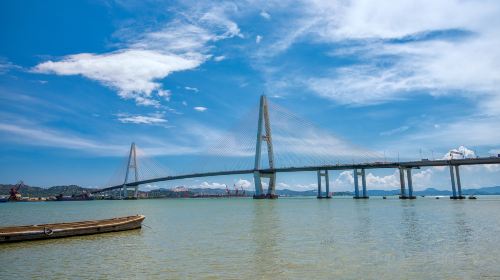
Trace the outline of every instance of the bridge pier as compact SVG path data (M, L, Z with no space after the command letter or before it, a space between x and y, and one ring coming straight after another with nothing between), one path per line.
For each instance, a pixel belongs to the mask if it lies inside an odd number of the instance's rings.
M274 199L278 198L278 197L275 192L276 178L276 173L262 173L258 171L254 171L255 193L253 197L255 199ZM269 178L268 188L267 193L264 193L262 185L262 178Z
M399 198L401 199L405 199L407 198L406 194L405 185L404 171L402 167L399 168L400 182L400 194Z
M361 169L362 183L362 197L363 199L367 199L369 198L367 194L366 178L365 169L363 168Z
M455 168L456 178L457 182L458 198L461 199L465 199L465 196L462 195L461 180L459 170L459 165L456 165Z
M358 177L357 175L358 173L357 169L354 169L353 172L354 185L355 191L354 199L358 199L359 198L359 194Z
M450 174L452 190L452 197L451 195L450 199L463 199L466 197L462 196L461 183L459 171L459 166L457 165L454 166L452 165L449 166L450 170ZM456 174L456 181L458 189L458 194L457 196L457 191L455 185L455 172ZM456 172L453 171L455 170Z
M451 182L452 190L452 196L449 198L453 199L457 199L456 193L455 180L454 169L452 165L449 166Z
M413 195L413 191L412 174L412 168L410 167L406 169L407 174L408 190L408 199L416 199L416 196Z
M327 199L331 198L329 188L329 183L328 170L324 170L324 172L321 172L321 170L318 170L317 173L318 185L318 189L317 198L320 199L327 198ZM321 185L322 183L322 177L325 177L325 190L326 188L325 196L323 196L322 191Z
M365 169L363 167L359 172L358 169L354 169L354 170L353 174L354 178L355 196L352 198L357 199L367 199L369 198L367 194L366 183ZM361 174L362 184L362 196L359 195L359 177Z
M260 173L261 172L255 171L254 172L254 181L255 189L254 198L265 198L262 196L265 196L263 191L261 178Z
M124 199L124 198L128 197L128 192L127 187L124 183L122 190L120 194L120 198Z
M399 167L400 180L401 192L399 198L402 199L416 199L416 196L413 195L413 189L412 178L411 167L407 168L401 167ZM408 185L408 194L406 193L405 180L405 170L406 170Z

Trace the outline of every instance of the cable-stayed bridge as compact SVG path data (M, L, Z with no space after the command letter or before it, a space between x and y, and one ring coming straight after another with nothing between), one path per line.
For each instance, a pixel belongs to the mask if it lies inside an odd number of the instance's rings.
M438 160L403 161L387 160L384 155L361 148L342 140L337 136L327 133L293 113L282 107L268 102L267 97L262 95L257 113L252 111L237 124L233 132L222 136L211 144L195 163L189 165L191 169L178 171L168 171L154 160L147 157L132 143L124 168L120 168L114 176L122 181L111 180L104 188L94 191L96 193L120 190L120 195L125 198L132 197L136 198L139 185L183 179L229 175L254 174L255 199L276 198L276 173L311 171L317 173L318 198L330 198L329 170L353 170L354 178L354 198L367 198L366 169L399 169L400 181L400 199L414 199L412 176L412 169L423 167L442 166L449 166L452 194L451 199L463 199L459 165L500 164L500 157L469 158ZM257 120L256 130L249 129L255 121ZM321 189L324 183L325 192ZM267 190L263 191L266 184ZM269 180L265 184L264 179Z

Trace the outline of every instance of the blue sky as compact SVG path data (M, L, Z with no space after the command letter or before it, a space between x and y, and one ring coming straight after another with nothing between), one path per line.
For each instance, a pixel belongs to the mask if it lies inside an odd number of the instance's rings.
M231 132L238 141L222 149L228 154L237 154L250 143L256 127L253 117L261 94L265 93L276 108L283 108L314 124L314 129L305 132L287 124L277 128L277 149L290 152L305 160L323 151L307 147L324 147L333 163L346 151L368 151L394 159L443 158L450 149L460 149L470 157L500 154L500 91L500 30L500 4L495 1L383 1L267 1L235 2L213 1L4 1L0 3L0 106L1 182L12 183L23 178L28 184L44 186L75 183L85 186L100 186L108 182L123 161L131 142L135 141L144 153L167 168L166 173L175 174L198 167L201 158ZM472 187L499 185L499 166L464 168L464 185ZM446 170L433 168L415 172L417 189L427 187L450 188ZM251 189L252 177L242 176L185 181L160 185L216 186L235 183ZM278 176L279 188L314 189L314 173ZM372 188L395 188L399 179L391 169L370 172L368 183ZM352 175L348 172L331 175L335 190L351 189ZM279 141L280 128L284 133L303 142ZM278 127L283 116L275 112L275 122ZM233 156L225 161L228 166L239 160Z

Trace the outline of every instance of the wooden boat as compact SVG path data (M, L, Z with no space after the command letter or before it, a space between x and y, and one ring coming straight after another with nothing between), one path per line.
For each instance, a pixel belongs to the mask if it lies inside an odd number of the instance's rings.
M22 226L2 227L0 229L0 243L7 242L13 242L31 240L46 239L95 234L129 230L141 228L142 222L146 217L142 215L137 215L135 216L131 216L100 220L63 223L47 224Z

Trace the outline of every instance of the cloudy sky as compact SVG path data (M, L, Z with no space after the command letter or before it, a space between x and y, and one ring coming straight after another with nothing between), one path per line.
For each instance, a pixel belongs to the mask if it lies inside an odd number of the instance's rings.
M13 183L22 178L30 185L80 184L86 186L101 186L119 177L130 143L135 141L157 173L176 174L202 168L217 168L205 157L215 156L222 168L246 167L251 158L256 126L256 110L260 94L267 94L273 109L272 117L278 165L290 165L388 159L443 158L450 149L459 149L471 157L500 154L500 18L500 3L496 1L443 0L439 1L233 1L89 1L1 1L0 6L0 165L0 183ZM463 168L464 187L500 185L499 167ZM417 189L428 187L450 188L447 170L433 168L416 171L414 181ZM210 187L225 183L252 187L252 177L209 178L165 184ZM315 174L278 175L279 188L314 189ZM391 189L399 185L394 170L369 171L368 187ZM351 189L352 174L335 172L331 178L335 190Z

